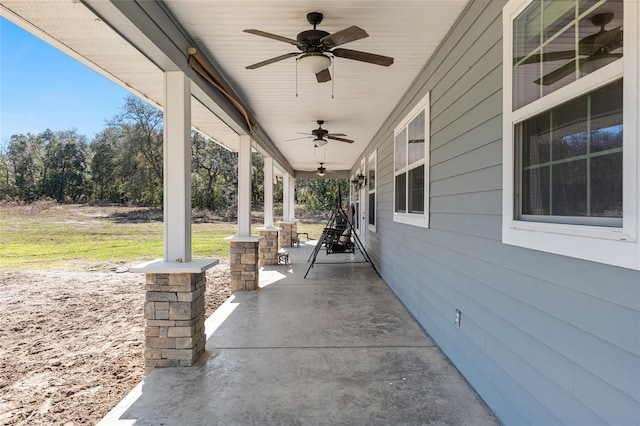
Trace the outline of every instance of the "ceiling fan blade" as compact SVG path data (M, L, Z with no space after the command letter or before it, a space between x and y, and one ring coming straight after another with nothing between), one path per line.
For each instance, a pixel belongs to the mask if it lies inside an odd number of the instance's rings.
M246 29L242 31L244 32L268 38L275 40L285 42L302 48L302 44L296 40L289 38L270 33L259 30L253 29Z
M547 86L552 84L558 81L576 71L576 67L578 60L573 60L568 63L549 73L541 78L534 81L534 83L539 85L541 84Z
M354 141L349 139L338 137L330 135L326 135L326 138L329 139L343 142L350 143L354 143Z
M575 59L575 50L566 50L568 51L563 51L547 52L542 54L542 56L538 54L529 56L528 58L523 61L524 57L514 58L514 65L521 65L534 63L545 62L560 60Z
M331 51L330 53L334 54L335 56L374 64L384 66L389 66L394 63L394 58L370 53L340 48L338 48Z
M616 39L622 27L617 27L613 29L601 31L585 38L580 41L579 46L580 54L585 55L590 55L595 53L603 47L608 48Z
M346 134L342 133L331 133L326 136L339 136L337 137L343 136L347 136Z
M282 55L260 62L244 67L247 69L254 69L267 65L292 57L296 56L300 53L289 53Z
M328 48L332 48L344 44L357 40L368 37L368 33L364 30L356 26L352 26L321 38L320 41L322 44Z
M320 83L327 82L331 80L331 76L329 71L328 68L316 73L317 82Z
M308 139L312 138L314 136L304 136L306 137L301 137L290 139L284 140L284 142L295 141L297 140Z
M614 50L622 46L622 37L618 37L622 31L620 26L611 30L604 30L581 39L578 47L580 55L585 55L590 56L596 54L604 48L606 51Z

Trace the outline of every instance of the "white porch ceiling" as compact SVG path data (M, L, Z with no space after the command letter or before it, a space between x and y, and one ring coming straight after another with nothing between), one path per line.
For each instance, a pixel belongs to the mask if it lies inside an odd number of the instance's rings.
M351 169L393 108L416 77L467 3L461 0L372 0L356 1L226 0L200 1L164 0L170 10L195 40L205 55L211 58L238 91L261 126L296 170L313 171L323 160L327 169ZM257 29L294 39L299 32L313 28L306 20L306 13L322 12L325 18L317 28L332 33L355 24L368 32L370 37L346 44L341 47L395 57L394 65L386 67L340 58L335 58L331 82L318 84L314 75L299 67L296 98L296 60L292 58L249 71L244 66L297 50L296 46L243 32L244 29ZM324 148L314 149L311 139L285 141L300 136L297 132L308 132L317 127L316 120L325 120L324 128L335 133L344 133L357 142L352 145L331 140Z
M237 92L258 123L295 170L314 171L321 160L329 170L349 170L360 158L364 150L389 114L417 76L468 2L464 0L335 0L322 1L284 0L163 0L166 6L204 54ZM0 0L0 5L34 32L115 81L159 105L163 105L162 72L157 66L76 0ZM246 70L245 66L286 53L298 51L295 46L242 32L252 28L295 39L299 32L312 28L305 15L312 11L324 13L324 20L317 28L332 33L355 24L368 32L369 37L339 47L395 57L394 65L384 67L336 57L332 74L333 82L318 84L314 75L299 68L296 98L296 60L292 58L254 70ZM192 124L202 132L233 149L237 135L196 100ZM353 145L330 140L324 148L314 149L311 139L287 141L317 127L316 120L325 120L324 128L334 133L343 133L356 141Z

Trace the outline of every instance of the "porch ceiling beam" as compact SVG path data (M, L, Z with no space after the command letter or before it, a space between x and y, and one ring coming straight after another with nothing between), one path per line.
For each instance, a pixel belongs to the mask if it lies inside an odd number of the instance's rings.
M163 71L181 71L192 80L192 95L239 135L250 134L246 121L242 115L222 93L215 89L207 81L188 65L188 47L198 47L184 28L180 26L163 3L154 1L79 0ZM266 133L261 130L258 122L258 128L251 136L278 164L290 174L294 173L293 168ZM236 99L241 100L225 80L225 85L231 90ZM206 59L215 67L210 57ZM256 121L249 110L249 115Z

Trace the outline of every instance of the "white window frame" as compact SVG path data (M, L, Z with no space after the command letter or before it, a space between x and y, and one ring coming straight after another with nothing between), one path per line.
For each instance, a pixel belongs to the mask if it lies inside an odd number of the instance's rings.
M640 172L640 150L638 144L640 107L638 98L640 33L637 28L640 23L640 9L637 0L624 0L624 37L623 58L577 80L517 110L512 112L512 66L503 66L503 170L502 243L631 269L640 270L640 197L638 193ZM515 177L514 126L518 123L621 78L623 78L623 219L621 228L598 226L522 221L515 216ZM512 31L513 21L533 0L510 0L503 10L503 64L512 64Z
M424 96L395 128L393 138L394 150L393 171L393 203L392 207L393 215L393 221L400 223L427 228L429 228L429 202L430 198L429 194L430 184L430 91ZM411 164L411 169L424 164L424 212L419 214L415 213L404 213L395 211L396 199L396 189L395 179L399 174L406 173L408 178L409 172L408 157L410 150L406 149L407 160L405 162L405 167L401 170L395 171L395 137L408 126L411 121L419 115L424 110L425 124L424 122L425 138L425 151L423 160ZM406 197L408 197L408 184ZM408 199L406 204L408 207Z
M368 208L373 210L371 210L367 210L367 224L369 230L375 233L377 224L377 187L378 183L377 168L377 148L373 153L369 155L367 165L367 202ZM370 188L369 185L371 166L373 162L373 169L375 178L374 183L373 189ZM373 206L369 205L369 195L374 194L374 201ZM371 214L371 211L373 212L374 224L369 223L369 214Z

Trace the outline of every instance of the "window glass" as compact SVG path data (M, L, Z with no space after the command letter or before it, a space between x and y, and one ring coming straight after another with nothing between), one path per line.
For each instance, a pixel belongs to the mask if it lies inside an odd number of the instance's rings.
M552 153L551 161L576 157L587 153L588 145L588 128L589 120L585 119L587 116L587 105L588 97L582 97L570 102L569 102L550 111L552 129L551 133Z
M402 169L406 166L406 129L404 129L396 135L395 140L394 153L395 151L395 171L398 171Z
M425 167L422 165L409 171L409 209L409 213L424 213L424 171Z
M369 194L369 205L370 207L368 213L368 223L371 225L375 225L375 209L371 206L375 206L375 192Z
M566 0L542 0L532 2L513 22L513 107L514 111L615 61L622 57L623 19L623 2L619 0L600 1Z
M406 212L406 173L403 173L395 177L395 212Z
M376 184L375 180L376 178L375 161L375 157L372 157L369 162L368 183L368 188L371 192L372 191L376 189Z
M425 154L425 114L423 110L417 117L408 124L408 164L410 165L419 160L423 159Z
M521 178L521 214L527 216L547 216L556 218L561 217L598 217L619 218L622 207L622 101L622 79L529 119L517 125L516 134L520 134ZM575 222L589 224L588 219ZM621 226L621 222L617 221L611 226Z

